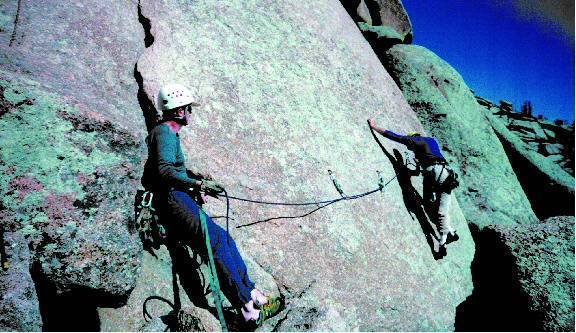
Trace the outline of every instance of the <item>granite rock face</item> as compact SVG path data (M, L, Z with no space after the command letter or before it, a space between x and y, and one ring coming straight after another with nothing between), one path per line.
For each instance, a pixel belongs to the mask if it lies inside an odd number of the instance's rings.
M476 235L477 255L472 266L475 283L474 293L459 307L456 325L456 330L467 330L490 331L496 330L511 331L574 331L574 216L550 218L539 224L511 226L490 226Z
M2 143L0 149L2 176L0 185L4 194L2 198L2 225L7 230L18 230L26 236L31 247L33 276L46 292L41 298L58 303L58 295L91 295L99 305L117 305L122 303L134 286L138 272L141 247L138 239L129 232L128 225L131 217L132 195L130 188L136 185L135 167L139 164L138 147L131 135L116 129L110 122L91 120L69 104L64 104L58 94L50 93L40 87L38 82L26 78L8 79L12 74L0 70L2 99L6 109L0 120ZM63 311L63 307L48 307L47 311ZM47 325L52 329L65 328Z
M142 1L142 13L149 21L154 42L146 49L137 65L148 105L145 109L152 110L158 89L167 82L179 82L190 87L202 106L194 110L194 124L183 130L181 139L191 165L207 172L223 183L231 194L249 198L294 202L338 196L325 170L333 169L347 194L360 193L376 186L376 169L382 169L387 180L395 175L388 160L383 156L367 130L366 120L379 114L378 121L385 125L395 124L402 130L422 128L392 80L339 3L332 1L300 2L280 1L261 6L243 1L206 1L190 3ZM401 189L393 181L382 196L369 196L357 201L337 203L301 219L280 219L231 230L241 249L271 275L287 300L288 307L271 327L280 330L398 330L453 329L454 301L469 292L466 275L473 252L466 224L455 205L452 215L456 227L463 230L463 236L443 261L435 261L418 222L412 219L403 202ZM308 210L261 206L232 201L234 224L238 226L273 217L305 214ZM220 202L210 202L206 210L218 216L226 207ZM364 311L368 301L376 311ZM404 149L386 142L387 149Z
M574 133L573 129L560 126L536 118L531 116L513 112L507 112L491 105L486 105L481 111L486 117L503 145L509 160L537 216L542 219L560 215L574 215L574 178L573 174L574 142Z
M468 222L483 227L490 224L511 225L537 222L537 219L509 161L504 149L497 136L481 111L479 105L460 75L448 64L433 53L421 46L409 45L396 45L385 54L385 65L429 133L438 139L451 165L455 167L460 176L460 186L455 192Z

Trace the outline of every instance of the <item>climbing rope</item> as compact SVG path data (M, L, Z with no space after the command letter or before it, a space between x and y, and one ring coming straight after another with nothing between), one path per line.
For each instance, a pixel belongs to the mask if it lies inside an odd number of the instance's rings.
M317 205L318 207L304 214L295 216L282 216L269 218L237 226L235 228L241 228L278 219L290 219L306 217L319 210L337 202L344 201L356 200L382 190L396 178L397 174L396 174L385 183L380 183L378 188L358 194L350 196L346 196L333 199L325 200L295 203L279 202L250 199L227 195L227 206L228 204L228 199L232 199L245 202L268 205L289 206L304 206Z
M220 286L213 255L212 250L208 228L204 211L200 208L200 217L201 227L205 237L205 241L207 252L208 253L210 278L211 286L213 286L213 295L220 324L223 332L227 332L228 330L224 316L222 301L220 291Z
M337 186L337 189L342 196L338 198L325 200L294 203L260 200L239 197L230 195L225 190L224 193L226 200L226 226L227 236L229 239L229 211L230 207L229 200L231 199L239 201L265 205L288 206L307 206L316 205L318 207L303 215L291 216L282 216L270 218L237 226L235 228L241 228L277 219L292 219L305 217L327 206L340 201L348 201L358 199L376 192L381 191L398 176L397 172L391 179L384 183L381 175L379 172L379 187L373 190L351 196L345 196ZM372 136L383 151L385 148L377 137L373 129L369 126ZM335 181L330 170L328 170L334 183Z
M164 302L168 304L173 310L177 310L177 309L174 303L173 303L169 300L163 297L153 295L155 296L150 296L146 298L143 304L143 316L146 322L148 322L154 318L150 315L150 314L147 309L147 303L151 300L159 300Z

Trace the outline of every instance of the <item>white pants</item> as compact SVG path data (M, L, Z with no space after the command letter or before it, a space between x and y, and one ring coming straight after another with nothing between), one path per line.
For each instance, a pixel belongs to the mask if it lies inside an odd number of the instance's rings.
M449 213L452 194L451 193L439 192L436 189L445 182L449 175L449 173L445 165L437 164L429 166L425 169L424 178L424 199L428 201L437 200L438 202L438 208L437 217L441 236L442 235L446 235L454 230L450 223L450 217Z

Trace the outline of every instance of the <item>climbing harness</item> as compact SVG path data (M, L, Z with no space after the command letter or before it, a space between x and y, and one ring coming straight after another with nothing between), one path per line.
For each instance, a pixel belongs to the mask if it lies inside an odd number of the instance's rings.
M450 167L449 166L445 166L445 170L448 172L448 176L441 186L443 191L447 192L448 193L450 192L459 186L458 174Z
M438 192L442 192L449 193L453 190L459 186L458 174L449 166L448 166L446 162L442 162L434 165L429 166L426 170L427 173L431 174L435 173L433 168L437 165L442 165L442 169L434 179L433 186L434 191ZM444 171L445 171L449 174L444 181L440 183L440 179Z

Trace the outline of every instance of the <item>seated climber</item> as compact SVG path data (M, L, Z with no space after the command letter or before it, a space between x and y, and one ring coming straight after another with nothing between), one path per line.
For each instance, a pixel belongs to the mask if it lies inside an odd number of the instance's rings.
M421 136L420 133L412 132L405 136L399 135L390 131L377 127L376 123L370 119L368 121L371 128L378 133L389 139L404 145L414 153L417 164L417 170L423 169L423 198L425 203L432 205L438 205L438 209L436 215L440 230L439 252L446 254L446 244L456 241L459 238L455 229L451 226L450 221L449 209L451 200L451 191L458 185L455 173L448 165L435 138Z
M202 231L200 218L201 208L194 193L198 191L210 193L216 195L224 191L223 186L210 178L197 174L198 179L191 177L192 173L187 173L184 157L180 144L179 131L190 122L192 107L200 104L195 103L189 90L182 85L172 84L164 87L159 91L158 104L163 113L160 123L151 131L146 139L148 147L148 155L142 179L142 184L146 190L153 192L161 221L166 227L169 238L184 241L203 257L207 259L207 250L205 244L205 236ZM217 272L224 294L235 308L239 309L246 323L259 325L266 319L276 314L281 306L281 299L267 296L255 287L248 275L246 266L234 242L223 228L214 223L210 217L206 216L208 234Z

